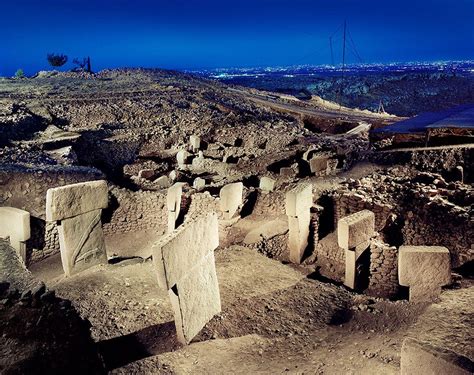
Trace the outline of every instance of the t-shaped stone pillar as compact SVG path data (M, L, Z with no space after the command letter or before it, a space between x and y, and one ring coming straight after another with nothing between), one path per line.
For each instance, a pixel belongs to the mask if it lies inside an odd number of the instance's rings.
M398 263L398 272L400 285L409 287L409 298L410 302L431 302L436 300L439 296L441 292L441 287L451 282L451 267L450 254L448 248L437 246L401 246L399 250Z
M302 183L286 193L285 202L285 209L288 217L289 233L289 260L293 263L299 264L301 261L308 244L308 238L310 230L310 226L311 216L310 211L313 204L312 185L310 184Z
M191 149L193 152L197 152L200 148L201 141L200 137L195 135L191 135L189 139Z
M344 284L353 290L356 286L356 263L359 258L370 245L370 240L375 234L375 217L374 213L368 210L363 210L345 217L339 220L337 229L339 246L345 250L345 275Z
M220 196L220 202L219 200L220 209L223 213L225 220L229 220L233 218L237 211L243 200L243 182L237 182L226 185L221 188L219 196Z
M4 238L9 237L11 246L15 249L21 259L26 263L26 246L25 242L30 238L30 216L29 212L13 207L0 207L0 237Z
M108 206L108 188L105 180L85 182L48 189L46 199L46 221L58 221L58 230L62 264L66 275L68 276L97 264L107 262L105 243L101 223L101 210Z

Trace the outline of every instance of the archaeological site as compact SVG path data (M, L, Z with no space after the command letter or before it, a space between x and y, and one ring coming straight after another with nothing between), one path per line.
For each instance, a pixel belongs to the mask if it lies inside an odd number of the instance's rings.
M0 120L0 312L1 374L85 373L148 374L228 373L369 374L470 374L474 370L472 345L474 224L473 217L474 107L462 106L443 114L439 124L471 121L469 128L423 127L418 133L399 130L419 120L334 106L327 102L316 106L283 97L265 101L252 90L234 88L181 73L153 70L107 70L93 75L74 73L43 73L24 81L0 80L1 107Z
M0 64L0 375L90 375L94 374L181 375L474 375L474 33L474 1L420 0L379 1L149 0L25 0L20 2L2 1Z

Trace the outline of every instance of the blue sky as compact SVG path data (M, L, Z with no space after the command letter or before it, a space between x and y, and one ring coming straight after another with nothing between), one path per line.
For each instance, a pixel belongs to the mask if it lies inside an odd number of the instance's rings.
M28 74L48 68L45 56L49 52L66 53L70 58L90 56L95 70L111 67L136 66L178 69L191 69L221 67L242 67L331 63L331 57L328 39L346 19L350 33L364 62L419 61L474 59L474 0L403 0L393 1L371 0L242 0L238 1L192 0L134 0L37 0L13 1L3 0L0 4L2 42L0 48L0 75L11 75L20 67ZM340 59L341 41L335 39L336 61ZM359 61L350 50L349 62Z

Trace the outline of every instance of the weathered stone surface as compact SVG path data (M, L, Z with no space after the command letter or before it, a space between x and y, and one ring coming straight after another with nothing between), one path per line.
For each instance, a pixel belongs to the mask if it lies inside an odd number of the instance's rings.
M312 173L319 173L324 172L327 170L329 157L321 156L318 156L314 157L309 161L310 169Z
M401 351L401 375L410 375L414 374L421 375L430 375L437 374L442 375L446 374L453 375L468 375L474 373L474 362L468 358L449 350L435 347L427 343L410 338L404 340Z
M263 177L260 179L259 188L263 191L273 191L275 186L276 181L274 179L267 177Z
M312 185L310 184L303 183L298 185L294 188L286 193L285 202L285 208L287 216L292 216L296 217L300 212L309 211L313 204Z
M220 202L219 200L220 209L224 214L224 218L227 220L231 219L235 214L242 203L243 191L243 182L237 182L226 185L220 189L220 195Z
M193 187L198 190L200 190L205 187L206 183L207 182L203 179L199 177L197 177L193 182Z
M209 213L193 220L186 222L175 231L162 238L153 245L153 259L158 275L158 283L164 289L169 289L188 273L201 259L218 247L219 243L218 224L217 215L214 213Z
M295 172L292 167L284 167L280 168L280 175L283 177L294 177L296 173Z
M375 217L374 213L368 210L363 210L343 218L338 221L338 243L341 248L348 250L357 247L368 247L370 243L370 238L375 235Z
M85 182L48 189L46 196L46 221L54 221L66 219L99 209L107 208L108 202L108 193L107 182L104 180Z
M152 169L144 169L139 171L138 175L140 178L149 179L153 178L155 175L155 171Z
M183 165L187 164L190 154L187 151L183 150L179 150L176 156L177 160L179 166L183 166Z
M195 152L200 149L201 140L200 137L199 137L195 135L191 135L189 140L192 151Z
M160 187L162 188L166 188L170 187L170 181L168 177L169 176L162 176L154 180L154 183Z
M177 182L168 189L167 194L167 199L168 221L168 232L172 232L176 227L176 220L178 219L181 207L181 203L184 183Z
M103 233L101 223L101 210L97 209L72 218L64 219L58 227L59 240L61 253L61 259L66 276L79 272L94 265L107 262L107 258Z
M215 265L214 253L212 251L196 265L169 290L169 294L174 312L176 329L178 338L181 343L188 344L199 333L206 323L210 321L214 315L220 313L221 309L221 305L219 289Z
M30 237L30 213L20 209L12 207L0 207L0 237L4 238L9 237L11 246L13 247L25 263L26 260L26 248L25 243Z
M282 235L288 232L288 221L281 219L275 219L260 226L254 229L247 234L244 239L244 244L252 244L257 243L263 240L268 240L278 235Z
M345 250L345 270L344 285L352 289L355 289L356 283L356 252L352 250Z
M308 239L310 231L310 225L311 217L309 209L306 211L302 212L296 217L288 216L289 236L289 260L293 263L300 264L305 251L308 245Z
M451 264L449 251L447 248L438 246L401 246L399 250L398 266L399 284L410 287L410 301L415 302L427 302L436 300L441 292L441 287L451 282Z

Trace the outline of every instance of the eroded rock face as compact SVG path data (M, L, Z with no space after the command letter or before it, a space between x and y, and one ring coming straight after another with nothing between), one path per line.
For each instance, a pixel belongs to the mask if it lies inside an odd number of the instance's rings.
M451 267L450 254L448 248L437 246L402 246L399 250L398 267L399 281L400 285L410 287L409 298L411 302L431 302L436 300L441 292L441 287L451 282Z

